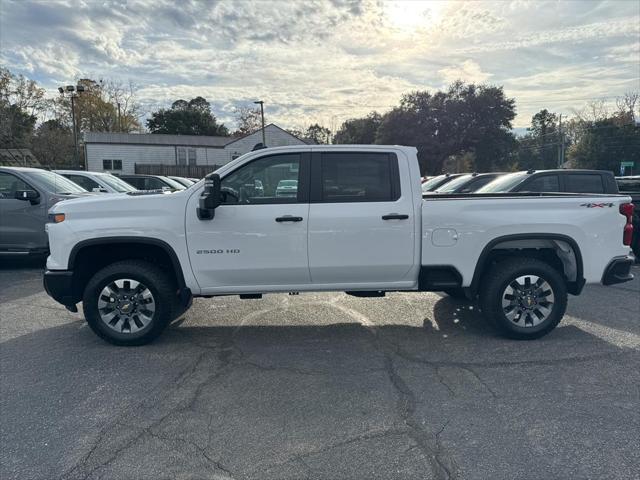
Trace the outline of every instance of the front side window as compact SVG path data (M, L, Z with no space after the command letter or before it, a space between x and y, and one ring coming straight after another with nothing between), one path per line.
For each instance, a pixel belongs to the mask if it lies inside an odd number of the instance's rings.
M301 159L301 154L286 154L284 155L276 155L260 158L245 165L234 171L222 179L221 184L222 199L224 204L261 204L284 203L298 203L300 165Z
M538 193L547 192L560 192L559 180L557 175L544 175L538 177L523 185L519 190L525 192L534 192Z
M399 188L394 188L392 162L398 162L395 158L386 153L368 152L345 152L341 153L323 153L321 159L321 202L382 202L395 201L399 196Z
M80 175L75 175L72 174L68 175L64 175L64 176L85 189L91 192L95 188L102 188L99 184L93 180L87 177Z
M0 172L0 199L15 199L16 191L27 190L34 190L23 181L17 177L11 174L4 172Z

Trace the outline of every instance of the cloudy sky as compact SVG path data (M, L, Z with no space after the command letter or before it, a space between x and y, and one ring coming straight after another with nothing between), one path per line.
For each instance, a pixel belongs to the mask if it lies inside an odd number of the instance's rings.
M139 88L138 95L148 111L181 98L189 99L200 94L212 102L215 115L233 124L233 107L264 99L267 119L286 127L301 127L317 121L333 128L348 118L376 110L384 112L397 103L402 93L417 89L439 89L456 79L501 85L517 100L518 114L514 126L526 127L532 114L542 108L569 114L592 99L611 101L625 92L640 89L640 4L639 0L581 1L504 0L481 2L444 1L312 0L241 1L126 0L0 0L0 64L34 79L54 93L56 87L82 77L132 80Z

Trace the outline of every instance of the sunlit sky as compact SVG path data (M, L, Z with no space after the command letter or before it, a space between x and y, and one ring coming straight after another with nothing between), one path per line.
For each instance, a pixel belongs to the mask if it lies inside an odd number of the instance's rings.
M508 95L517 99L518 114L514 126L527 127L531 116L542 107L566 115L595 98L611 102L627 91L640 90L640 0L566 2L526 0L474 2L442 1L311 0L299 1L185 1L163 0L120 1L112 0L58 1L0 0L0 64L34 79L54 94L57 87L83 77L131 80L138 86L138 97L148 112L178 99L202 95L211 102L215 115L233 126L233 109L257 99L264 99L266 120L287 127L303 127L315 121L335 129L343 120L375 110L383 112L397 104L401 95L414 89L441 89L456 79L502 85Z

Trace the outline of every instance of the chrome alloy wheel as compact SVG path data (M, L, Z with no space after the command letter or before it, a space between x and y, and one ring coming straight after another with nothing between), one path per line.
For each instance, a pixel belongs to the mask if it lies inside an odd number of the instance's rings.
M554 295L553 290L549 283L542 278L535 275L524 275L517 278L508 285L504 290L502 296L502 304L503 312L507 319L519 327L534 327L545 321L551 313L554 305Z
M98 299L98 309L101 320L111 329L119 333L134 333L146 327L153 319L156 308L155 300L149 288L134 279L119 279L111 282L102 289Z

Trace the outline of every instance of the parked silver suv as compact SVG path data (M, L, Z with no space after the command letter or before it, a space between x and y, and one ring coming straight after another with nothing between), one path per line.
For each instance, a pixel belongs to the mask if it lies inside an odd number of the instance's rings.
M48 241L45 229L49 207L60 201L91 194L78 185L62 176L50 171L34 168L12 167L0 167L0 255L18 255L47 253L48 249Z

